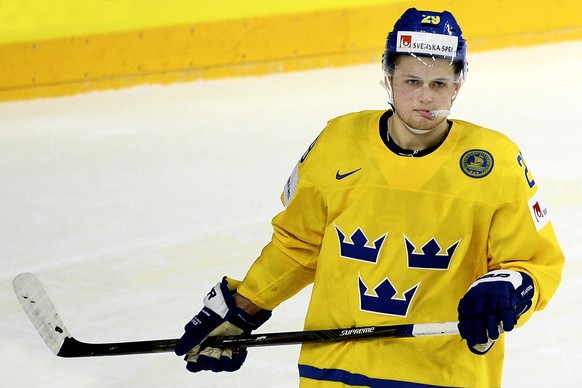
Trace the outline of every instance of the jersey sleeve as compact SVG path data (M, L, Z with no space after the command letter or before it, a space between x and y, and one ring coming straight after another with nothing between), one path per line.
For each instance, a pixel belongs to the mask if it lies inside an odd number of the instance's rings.
M265 309L272 310L282 302L290 298L306 286L314 281L315 271L327 218L327 209L323 193L308 177L317 174L317 152L314 148L315 141L298 163L286 184L282 197L285 209L274 218L272 222L274 232L270 241L252 265L239 288L238 292L260 307Z
M501 269L511 269L525 272L531 275L535 282L534 309L520 319L519 325L524 323L534 311L543 309L555 292L560 282L564 260L564 256L557 239L550 218L550 213L542 197L537 184L527 166L523 157L516 146L512 144L506 158L501 161L506 172L501 187L498 207L492 218L488 244L489 252L488 262L489 266L488 270Z

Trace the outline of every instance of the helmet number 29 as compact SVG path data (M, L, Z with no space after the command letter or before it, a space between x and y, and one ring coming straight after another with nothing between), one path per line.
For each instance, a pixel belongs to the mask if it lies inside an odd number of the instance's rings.
M428 15L423 18L421 23L424 24L429 24L438 25L440 22L440 16L436 15Z

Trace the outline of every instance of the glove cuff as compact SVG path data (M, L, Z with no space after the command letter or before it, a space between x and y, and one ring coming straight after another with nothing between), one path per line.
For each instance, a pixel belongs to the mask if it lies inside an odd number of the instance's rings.
M226 318L235 324L239 327L246 331L254 331L267 321L272 315L271 311L263 310L255 315L249 315L246 311L242 309L237 307L232 311L230 316Z
M220 283L214 286L212 290L204 297L204 306L222 318L231 322L245 331L249 332L258 328L272 316L271 311L264 310L255 315L250 315L244 310L235 305L234 296L236 292L236 288L241 282L229 278L225 276Z
M494 270L487 273L475 281L469 288L470 289L480 284L485 283L503 281L508 282L512 284L514 289L516 290L522 285L524 281L524 277L528 277L531 282L531 277L525 273L513 270Z

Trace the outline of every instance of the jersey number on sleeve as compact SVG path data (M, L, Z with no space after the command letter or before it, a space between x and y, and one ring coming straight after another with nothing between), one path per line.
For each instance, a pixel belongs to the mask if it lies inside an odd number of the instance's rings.
M527 166L521 153L520 151L520 153L517 157L517 161L519 166L523 169L526 181L530 189L534 187L535 185L535 181L532 176Z

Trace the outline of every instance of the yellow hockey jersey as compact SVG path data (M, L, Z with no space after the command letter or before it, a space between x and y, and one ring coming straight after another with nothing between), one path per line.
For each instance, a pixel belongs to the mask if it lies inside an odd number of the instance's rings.
M520 324L546 305L560 282L564 258L554 233L547 209L535 180L516 145L501 133L458 120L452 120L448 136L436 150L422 157L400 156L389 150L383 137L390 111L363 111L333 119L303 156L286 184L282 198L286 209L273 219L274 233L271 241L251 267L238 291L260 307L271 310L313 281L313 289L305 324L305 330L394 324L457 321L457 303L477 278L493 269L512 269L529 273L535 282L534 308L520 318ZM485 356L473 355L459 336L386 339L303 345L299 361L300 387L368 386L373 387L439 386L488 387L500 386L504 351L503 335Z

